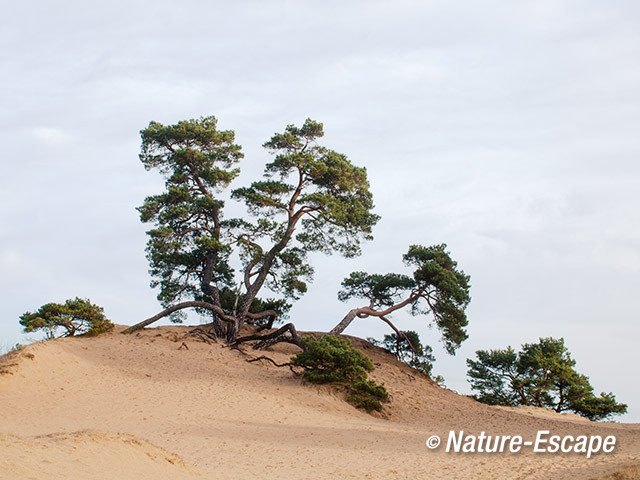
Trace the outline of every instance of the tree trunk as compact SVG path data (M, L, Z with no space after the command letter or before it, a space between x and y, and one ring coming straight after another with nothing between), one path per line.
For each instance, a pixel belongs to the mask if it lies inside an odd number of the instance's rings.
M226 340L229 344L233 343L238 337L240 326L240 322L237 318L234 322L229 322L226 326L226 337L225 335Z
M203 275L201 282L201 291L208 296L212 304L221 308L220 295L219 289L212 284L216 260L217 256L217 252L209 252L206 257ZM223 338L225 335L225 325L222 319L213 311L213 327L216 334L219 338ZM214 221L216 234L214 238L219 239L220 228L219 213L217 209L214 212Z
M360 313L362 313L362 309L358 308L359 309L354 309L350 310L347 314L329 333L331 335L340 335L350 324L358 315Z
M271 252L267 256L264 260L264 262L256 279L247 290L239 309L238 317L242 319L248 314L250 307L263 285L271 268L272 263L272 259L268 256Z
M287 230L283 237L277 244L272 247L264 257L262 265L256 279L247 290L240 308L238 318L243 321L248 312L253 301L262 287L271 269L274 260L278 253L285 249L291 239L300 215L289 216ZM297 195L296 193L294 200Z
M213 328L215 333L218 338L224 338L225 336L225 323L221 320L219 318L214 312L213 314Z

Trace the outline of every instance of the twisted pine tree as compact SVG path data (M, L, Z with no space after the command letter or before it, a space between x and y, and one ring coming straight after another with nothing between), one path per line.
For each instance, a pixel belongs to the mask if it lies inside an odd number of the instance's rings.
M344 318L329 333L337 335L343 332L355 318L377 317L389 325L394 331L397 338L405 336L391 321L389 315L408 306L411 315L431 315L436 326L440 330L446 351L452 355L468 336L465 328L468 323L465 310L470 301L469 290L469 276L459 269L446 250L446 245L442 244L428 247L413 245L403 257L404 264L415 267L412 277L396 273L380 274L370 274L363 272L354 272L342 282L343 290L338 293L339 300L345 301L351 298L362 298L369 301L369 305L350 310Z
M285 300L259 299L257 295L264 286L287 299L297 299L305 292L314 272L305 259L309 251L338 252L347 257L359 255L361 241L371 239L371 230L380 217L372 213L373 204L365 169L354 165L343 155L316 143L324 135L322 124L308 119L301 128L289 124L284 132L273 136L264 146L276 158L265 166L265 179L233 191L230 197L244 203L248 210L248 217L224 220L223 192L239 173L237 164L243 156L232 131L218 131L215 117L205 117L168 126L153 122L142 133L142 149L140 158L146 168L159 170L165 178L165 192L147 198L140 208L141 220L154 226L148 233L147 255L154 286L160 289L158 298L166 310L124 331L130 333L168 315L178 316L186 307L211 312L216 333L233 343L251 340L271 341L277 338L298 342L299 338L291 323L266 336L255 335L239 338L239 325L269 318L271 323L290 306ZM237 288L235 274L228 261L232 251L237 251L243 263Z
M105 315L102 307L91 303L90 299L82 299L77 297L73 299L67 299L64 304L50 303L43 305L35 312L26 312L20 316L20 323L24 328L24 332L44 331L47 339L54 339L58 331L63 330L61 336L72 336L79 334L95 335L113 330L113 324Z

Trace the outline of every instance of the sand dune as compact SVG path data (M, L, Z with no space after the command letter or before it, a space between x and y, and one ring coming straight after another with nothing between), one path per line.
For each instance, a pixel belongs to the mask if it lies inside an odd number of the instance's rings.
M34 344L2 360L0 380L0 479L41 478L197 478L235 479L239 478L300 479L350 478L397 479L581 479L602 477L625 467L633 479L633 467L640 464L640 424L593 423L571 415L561 416L545 410L491 408L442 388L416 374L382 350L357 339L352 340L377 364L372 377L386 385L393 399L382 414L371 416L344 402L341 391L306 384L286 368L278 368L266 362L246 363L246 356L221 344L209 345L195 339L181 339L188 327L162 327L127 336L116 333L90 338L72 338ZM512 435L534 438L537 430L548 430L558 435L616 435L616 452L596 455L589 459L579 454L543 454L526 451L515 454L465 454L426 449L425 440L433 433L445 438L450 430L463 430L469 434ZM278 362L286 362L297 347L282 344L267 354ZM177 349L184 342L189 348Z
M14 435L0 435L0 449L2 455L0 479L32 479L65 480L69 478L77 478L102 480L107 478L122 479L156 478L169 479L190 479L201 478L193 473L178 456L148 442L127 434L108 434L86 431L51 434L24 438Z

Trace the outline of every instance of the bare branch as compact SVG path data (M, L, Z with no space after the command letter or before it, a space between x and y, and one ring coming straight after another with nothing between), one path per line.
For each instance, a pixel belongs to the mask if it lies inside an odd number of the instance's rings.
M120 333L124 334L128 334L141 329L179 310L192 307L206 309L215 312L220 319L228 323L234 324L236 320L233 316L227 315L221 307L207 302L197 301L186 301L170 307L155 315L143 321L128 328Z
M391 325L389 321L384 319L388 314L404 307L405 306L414 302L420 297L412 293L407 299L384 310L380 311L374 309L370 306L353 309L347 313L347 315L328 333L332 335L338 335L342 333L355 318L365 318L369 316L375 316L381 318L389 324Z
M261 319L266 317L273 316L273 317L277 316L277 312L274 310L265 310L265 311L258 313L253 313L247 312L246 317L256 320L257 319Z

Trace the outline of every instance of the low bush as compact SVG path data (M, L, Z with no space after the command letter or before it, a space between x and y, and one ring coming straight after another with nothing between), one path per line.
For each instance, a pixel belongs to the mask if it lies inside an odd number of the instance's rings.
M314 383L326 383L352 381L359 378L366 377L367 372L373 371L373 363L370 358L365 355L360 351L353 348L348 340L334 336L328 335L318 339L311 337L305 337L301 339L300 346L304 350L291 360L293 364L305 368L304 377Z
M326 335L318 339L311 337L304 337L299 344L304 351L292 358L292 364L304 368L304 378L310 382L319 384L338 383L345 385L348 391L347 400L358 408L364 409L369 412L382 410L382 402L389 402L389 396L384 386L377 384L372 380L367 380L367 373L373 370L373 363L369 357L353 347L349 341L332 335Z

